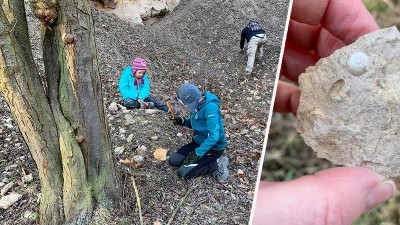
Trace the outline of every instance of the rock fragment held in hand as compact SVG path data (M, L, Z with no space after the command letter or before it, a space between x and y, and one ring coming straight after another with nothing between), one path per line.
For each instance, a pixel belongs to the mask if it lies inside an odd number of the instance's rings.
M400 57L400 32L394 27L376 31L362 37L354 43L335 52L330 56L321 60L313 67L308 68L300 77L299 81L301 90L300 103L298 110L298 122L297 129L301 134L307 144L317 152L318 157L325 158L339 165L366 167L388 177L400 177L400 65L398 61Z

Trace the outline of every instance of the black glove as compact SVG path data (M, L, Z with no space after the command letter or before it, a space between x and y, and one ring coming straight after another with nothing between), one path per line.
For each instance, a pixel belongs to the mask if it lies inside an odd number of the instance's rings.
M184 118L180 116L177 117L173 118L172 118L174 125L183 125L184 121Z

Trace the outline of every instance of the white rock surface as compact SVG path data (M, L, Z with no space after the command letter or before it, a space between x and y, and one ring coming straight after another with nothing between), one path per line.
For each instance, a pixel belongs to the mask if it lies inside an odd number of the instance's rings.
M123 153L125 149L125 147L117 147L117 149L116 147L114 151L116 155L119 155Z
M126 139L128 143L131 143L133 139L134 135L135 134L130 134L127 139Z
M2 188L0 192L0 196L3 196L13 187L14 183L15 182L10 182L8 183Z
M301 134L307 144L317 152L318 157L325 158L337 164L349 166L361 166L369 168L383 175L390 177L400 177L400 66L399 62L400 54L400 33L393 27L368 34L358 39L355 43L336 51L330 56L321 60L313 67L308 68L305 73L301 75L299 80L301 91L300 104L298 110L298 124L297 129Z
M157 136L153 136L149 138L154 141L155 141L159 139L159 137Z
M115 111L114 112L118 111L118 108L117 103L113 102L109 105L108 109L111 111Z
M4 209L8 209L8 208L19 200L22 196L21 194L13 193L10 194L5 196L4 196L0 198L0 208Z
M125 117L125 125L130 125L135 123L135 121L132 115L130 114L126 114Z
M31 174L29 174L22 177L23 184L24 183L30 183L33 179L33 175Z
M155 114L161 111L158 110L156 109L146 109L145 112L147 114Z
M24 218L30 221L35 221L37 219L38 215L38 213L28 210L26 211L25 212L23 216Z
M142 24L144 19L145 20L152 17L162 16L171 11L176 7L180 0L124 0L119 2L114 10L112 10L112 13L116 14L118 17L129 22L133 24Z
M144 161L144 157L140 155L135 155L133 158L135 162L140 163Z

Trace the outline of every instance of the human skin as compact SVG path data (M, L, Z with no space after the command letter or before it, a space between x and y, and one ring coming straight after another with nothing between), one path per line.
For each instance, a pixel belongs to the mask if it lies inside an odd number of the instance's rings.
M396 187L393 181L387 180L365 168L347 167L339 167L321 171L313 175L304 176L295 180L283 182L261 182L258 190L253 221L253 225L263 224L280 225L307 225L311 224L320 225L350 225L363 213L388 199L394 195Z
M294 225L298 224L351 225L361 214L392 197L395 193L396 187L393 181L383 179L377 174L367 169L354 167L341 167L321 171L313 175L305 176L291 181L281 182L260 182L258 190L252 224L265 224ZM352 43L363 35L379 29L371 14L367 11L361 0L294 0L282 64L281 74L291 81L297 82L300 74L304 72L307 67L314 65L319 59L330 55L337 49ZM274 106L274 112L293 113L295 116L299 104L300 90L297 86L279 80Z
M294 0L292 10L291 18L289 24L286 43L283 57L281 74L293 82L297 82L300 74L304 72L307 67L314 65L319 59L330 55L337 49L352 43L363 35L379 29L378 25L360 0L320 0L316 1L312 0ZM289 112L296 114L301 90L297 87L279 80L274 107L274 111L286 113Z
M145 75L146 70L136 70L135 74L135 78L137 79L141 79L139 78L143 77L144 73Z

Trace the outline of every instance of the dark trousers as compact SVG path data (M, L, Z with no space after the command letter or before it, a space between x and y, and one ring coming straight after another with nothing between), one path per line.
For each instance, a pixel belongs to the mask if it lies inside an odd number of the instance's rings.
M160 102L150 97L148 97L143 100L145 102L153 102L155 107L156 108L163 111L168 112L169 110L167 105ZM136 100L134 100L130 98L126 98L125 100L124 98L123 105L126 107L130 109L137 109L141 107L140 103Z
M196 177L207 174L212 172L218 168L217 159L223 154L223 150L219 151L211 150L205 155L201 158L190 164L186 165L182 165L187 156L192 152L199 146L196 142L192 141L192 142L179 148L176 153L171 154L169 158L169 162L172 166L179 167L178 171L178 175L183 178L188 179Z

